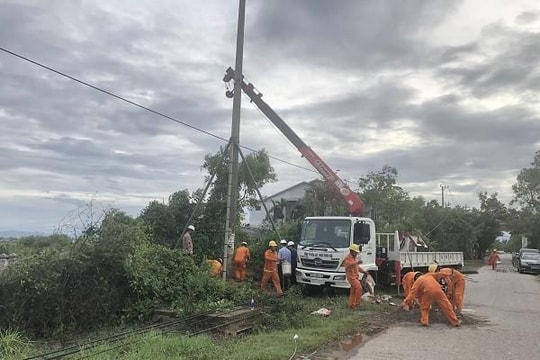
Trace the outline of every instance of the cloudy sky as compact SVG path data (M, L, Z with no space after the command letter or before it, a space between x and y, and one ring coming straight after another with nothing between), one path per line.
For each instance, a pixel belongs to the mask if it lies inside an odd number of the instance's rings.
M275 0L247 0L244 73L299 136L355 188L358 177L389 164L399 169L398 183L412 194L440 200L440 184L448 184L447 199L452 205L476 205L479 191L498 192L505 203L511 199L511 188L521 167L528 167L540 145L540 109L539 102L540 6L536 0L445 1ZM17 230L48 232L73 221L79 207L92 201L96 208L114 206L136 216L152 199L163 200L175 190L204 188L203 158L207 153L215 153L230 135L232 101L224 96L225 85L222 81L225 69L234 64L238 1L217 0L122 0L0 0L0 47L46 65L189 124L184 126L83 86L0 50L0 231ZM273 159L279 181L261 189L265 196L317 176L289 142L243 97L240 144L255 149L265 148L273 157L294 163L300 168Z

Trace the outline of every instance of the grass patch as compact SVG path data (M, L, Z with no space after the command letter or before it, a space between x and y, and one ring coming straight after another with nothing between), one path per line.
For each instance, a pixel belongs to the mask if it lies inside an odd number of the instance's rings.
M30 341L20 333L16 331L8 329L0 330L0 359L10 360L21 359L27 356L30 347Z
M486 265L486 264L484 260L465 260L465 262L462 271L464 273L475 273L479 270L478 269Z
M272 304L273 312L263 319L254 333L232 338L212 338L208 336L189 337L181 335L156 332L131 337L121 344L104 345L85 352L85 358L96 360L108 360L117 359L124 360L147 359L157 360L174 359L188 359L207 360L219 358L225 360L231 359L262 360L288 359L295 349L294 335L298 334L297 347L297 356L310 354L324 346L337 341L348 335L359 333L369 333L374 327L379 328L388 322L388 314L397 308L384 304L375 304L363 302L361 311L352 311L347 306L347 296L345 292L332 297L302 298L300 294L292 292L287 297L277 300ZM326 317L310 313L324 307L330 309L332 314Z
M381 310L388 310L386 305L363 304L365 311L351 311L346 305L346 297L339 297L337 301L313 301L312 304L331 309L333 313L328 317L307 314L306 324L302 327L297 329L289 329L267 333L261 332L252 336L234 341L227 345L227 349L222 359L231 360L240 358L248 360L261 360L288 359L294 351L295 344L293 339L294 335L298 335L298 343L297 356L310 354L324 346L337 341L345 336L359 332L369 332L371 328L371 322Z

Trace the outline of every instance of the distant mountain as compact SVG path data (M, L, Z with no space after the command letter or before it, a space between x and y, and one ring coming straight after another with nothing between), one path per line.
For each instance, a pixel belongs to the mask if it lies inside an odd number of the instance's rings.
M37 232L21 231L0 231L0 238L18 238L30 236L44 236L47 234Z

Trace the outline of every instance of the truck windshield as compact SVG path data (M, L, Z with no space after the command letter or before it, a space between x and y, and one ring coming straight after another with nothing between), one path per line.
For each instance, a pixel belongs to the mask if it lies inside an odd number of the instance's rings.
M345 248L349 247L350 243L351 222L348 220L316 219L314 220L305 220L303 223L301 238L299 242L300 246L326 247L331 248Z

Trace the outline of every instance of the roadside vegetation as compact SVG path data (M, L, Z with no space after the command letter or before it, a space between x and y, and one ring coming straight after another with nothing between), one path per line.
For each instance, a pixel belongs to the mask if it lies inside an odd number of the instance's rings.
M265 304L273 308L272 312L262 317L251 332L234 337L203 335L189 337L185 334L170 332L151 331L129 337L119 343L99 345L76 354L73 358L85 358L97 360L130 359L152 359L159 360L172 359L238 359L268 359L289 358L296 348L296 353L307 355L327 346L336 345L348 335L359 333L369 334L389 326L389 314L396 311L397 307L386 304L363 303L363 311L352 311L348 309L345 292L332 296L305 298L297 291L292 290L288 296L279 300L268 297ZM37 350L39 354L46 353L46 348L36 349L32 351L27 347L25 352L7 359L13 360L35 355ZM331 309L332 313L327 317L311 313L321 308ZM298 339L294 340L296 334Z
M261 295L257 287L224 282L209 275L204 259L222 257L225 219L227 170L221 152L206 157L202 168L217 176L205 197L200 189L190 194L186 189L171 194L166 202L152 201L136 218L114 208L97 213L92 202L76 212L77 223L71 222L59 234L0 240L0 253L17 254L19 259L0 272L0 357L7 358L35 352L33 341L61 342L108 328L138 326L149 322L155 308L170 308L180 315L227 308ZM492 247L511 252L520 247L522 235L528 237L530 248L540 246L540 188L540 152L536 152L532 167L521 171L513 188L515 197L510 205L503 204L495 194L479 193L480 208L467 208L411 196L397 183L397 170L389 165L358 179L358 191L379 231L408 231L422 235L432 251L463 251L466 259L480 262L467 262L466 269L482 266L481 259ZM156 349L168 349L186 352L185 358L200 359L219 350L222 358L237 356L247 359L281 358L290 353L293 334L299 334L298 348L306 354L326 341L361 330L363 315L348 312L343 298L305 298L293 294L274 305L274 312L248 337L224 341L200 337L187 339L177 334L145 334L140 340L112 352L119 359L157 357ZM238 218L236 242L247 241L254 259L249 265L249 282L255 285L260 280L263 252L269 239L277 239L277 234L270 226L270 219L277 223L280 236L297 242L299 223L303 217L315 215L344 215L346 211L341 199L322 183L313 186L292 210L283 202L276 202L265 228L256 232L240 226L242 219ZM276 179L265 151L249 154L240 166L239 207L254 206L257 188ZM197 229L194 236L195 257L186 257L179 252L178 241L190 218ZM283 353L268 355L253 345L267 346L268 341L276 342ZM327 306L333 309L332 317L324 318L310 315L311 311ZM493 242L503 229L512 230L512 238L508 244ZM366 305L369 310L385 312L385 305Z

